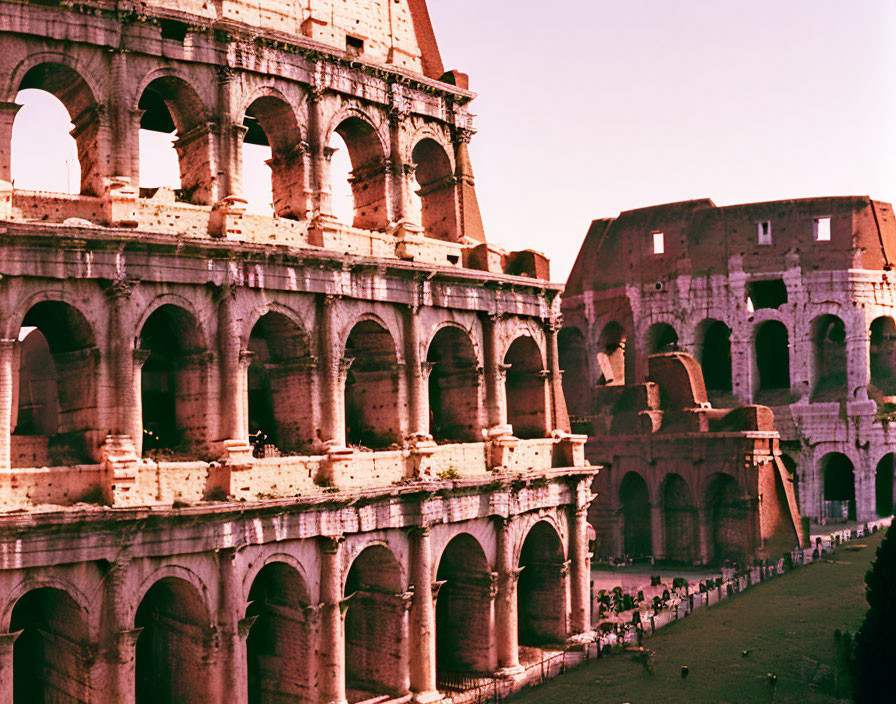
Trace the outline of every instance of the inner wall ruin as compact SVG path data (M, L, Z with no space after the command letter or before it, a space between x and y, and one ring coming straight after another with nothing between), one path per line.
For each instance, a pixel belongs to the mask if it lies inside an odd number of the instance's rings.
M585 437L571 433L561 385L559 293L543 255L497 248L485 240L467 147L473 132L466 75L444 70L423 0L357 3L150 2L24 3L2 0L0 9L0 506L0 702L355 702L377 697L436 702L445 687L485 674L519 672L521 645L566 644L590 637L588 512L595 469L584 460ZM23 191L11 183L16 94L25 88L50 92L72 118L81 176L78 194ZM173 132L181 188L140 188L139 130ZM269 145L273 215L247 213L241 156L244 141ZM333 135L341 136L352 162L353 221L334 218L330 169Z

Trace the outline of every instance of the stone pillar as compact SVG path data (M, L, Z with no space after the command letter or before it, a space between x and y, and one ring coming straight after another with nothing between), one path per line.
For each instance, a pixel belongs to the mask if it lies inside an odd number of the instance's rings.
M706 507L697 507L698 534L699 538L699 554L701 563L705 565L711 561L712 557L712 527L710 523L711 517L711 513Z
M0 471L10 470L11 464L11 437L13 429L13 419L14 415L13 402L15 398L15 387L17 380L13 368L16 340L0 340Z
M846 349L846 360L847 392L849 400L867 400L868 396L867 386L870 382L870 338L868 329L862 329L859 334L851 335L847 334L845 341Z
M515 566L511 529L512 523L510 519L498 519L497 531L498 558L497 562L498 586L498 596L496 606L496 639L498 667L506 672L520 671L518 641L518 604L517 583L521 570Z
M391 209L393 220L398 223L402 223L409 218L410 208L410 190L408 182L408 170L401 157L401 139L402 125L407 116L402 109L403 105L394 103L390 115L390 191ZM413 169L411 164L410 173Z
M134 420L140 400L134 392L134 334L132 328L133 323L130 308L130 298L134 283L123 280L114 283L105 290L109 303L109 326L108 347L111 364L112 407L110 409L109 426L111 435L130 436L133 443Z
M408 426L409 436L430 438L428 392L424 367L425 363L421 355L419 335L419 309L415 307L410 307L405 317L405 353L407 362L408 404L409 413Z
M218 335L220 370L220 396L219 401L220 425L219 436L223 439L226 456L239 455L240 459L244 460L251 456L251 448L248 443L248 409L247 384L245 380L244 363L249 361L249 357L241 354L241 342L235 304L235 286L226 286L219 290L218 317Z
M412 530L411 537L412 560L410 566L414 593L411 608L411 617L410 688L414 696L414 700L421 703L437 701L442 698L436 687L436 664L435 611L433 589L431 534L429 526L423 526Z
M11 143L13 124L18 111L22 106L14 102L0 102L0 181L12 182L11 163Z
M652 552L655 559L665 559L665 539L663 507L660 502L650 503L650 514L652 545Z
M345 681L345 650L342 607L342 577L341 573L342 545L341 539L333 538L323 538L320 547L321 569L321 634L319 648L321 661L320 672L320 701L324 704L346 704Z
M132 354L132 381L131 392L135 401L131 407L131 431L133 437L136 453L139 457L142 452L143 429L142 414L142 375L141 371L143 365L150 354L149 350L135 349Z
M13 654L15 641L22 632L21 630L13 633L0 634L0 704L13 704Z
M334 447L345 447L344 395L342 379L343 375L343 356L338 342L335 316L338 297L324 294L319 300L318 309L318 346L321 363L318 367L318 372L321 376L320 383L321 391L321 440L327 445Z
M231 197L240 198L242 194L242 142L246 129L243 125L235 123L238 116L234 114L236 110L234 93L235 89L234 82L235 72L231 66L219 66L218 71L218 117L221 127L219 139L219 170L217 175L219 184L218 198Z
M488 315L482 317L484 341L486 404L487 423L489 432L498 434L505 432L509 434L511 430L507 424L507 408L505 382L505 368L498 356L497 341L497 324L498 316Z
M573 522L570 532L570 543L569 550L571 573L570 596L570 630L573 635L588 634L591 630L591 582L590 555L588 547L588 502L583 503L581 499L572 516ZM587 487L580 486L577 494L581 495Z
M562 386L562 371L559 364L559 355L558 336L560 328L559 320L550 320L544 327L547 344L547 354L550 390L550 404L551 414L548 431L557 430L569 433L571 429L568 412ZM587 380L580 380L586 384L591 383Z
M139 186L139 171L134 171L132 167L134 163L133 154L137 151L135 142L138 138L139 132L132 129L132 122L125 96L129 95L127 75L127 50L117 49L112 53L111 64L112 99L110 105L113 147L112 152L113 162L112 166L113 176L126 178L135 187Z
M311 191L312 215L333 218L332 203L332 195L330 175L330 158L333 152L328 147L326 143L326 136L323 132L324 128L321 102L325 91L320 86L312 86L308 98L309 113L308 136L308 142L310 151L311 173Z
M102 622L98 654L105 670L104 686L99 700L107 704L131 704L135 698L135 645L141 629L129 629L125 614L129 596L124 588L128 565L127 559L112 564L104 579Z
M228 702L228 704L244 704L248 701L247 668L247 658L244 646L244 639L240 633L240 618L245 609L241 593L241 585L236 563L236 548L225 548L217 551L219 579L219 596L217 614L218 631L216 661L217 686L219 690L219 696L214 696L214 684L210 689L210 701Z

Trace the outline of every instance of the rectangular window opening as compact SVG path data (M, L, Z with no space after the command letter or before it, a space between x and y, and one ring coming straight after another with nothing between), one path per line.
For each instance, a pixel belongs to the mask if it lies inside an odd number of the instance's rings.
M159 19L162 39L169 39L180 42L184 42L188 29L188 25L180 21L167 19Z
M771 228L771 221L761 221L757 223L757 228L758 244L763 245L769 245L772 243Z
M664 232L652 232L653 244L653 254L664 254Z
M825 217L818 217L813 220L814 238L817 241L831 241L831 217L827 216Z
M346 35L346 52L351 55L357 56L363 53L364 49L364 40L360 38L349 35Z

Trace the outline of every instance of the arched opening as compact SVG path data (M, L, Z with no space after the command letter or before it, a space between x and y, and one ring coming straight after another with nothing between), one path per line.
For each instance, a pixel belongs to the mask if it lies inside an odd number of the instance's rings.
M86 82L71 68L59 63L44 63L31 68L22 79L16 101L23 105L15 118L12 142L12 176L18 188L100 196L103 188L103 146L100 133L100 113L96 99Z
M623 546L624 553L631 557L640 557L652 555L652 535L650 517L650 507L648 487L643 477L636 472L629 472L623 477L619 491L619 500L621 507Z
M457 224L458 220L455 190L455 179L449 158L442 146L434 140L426 138L417 143L412 152L412 160L415 167L415 174L419 189L416 193L420 201L421 221L425 236L453 242L458 240Z
M55 588L44 587L30 590L16 602L11 615L9 631L13 633L22 631L13 645L13 704L32 704L40 702L62 702L75 704L88 701L90 696L88 633L85 613L67 592Z
M331 137L329 148L331 154L338 153L339 141L335 139L335 134L339 137L351 163L351 172L348 178L352 196L352 217L350 222L354 227L372 230L381 230L386 228L388 224L386 157L383 146L373 127L361 118L349 117L341 122ZM338 174L331 167L331 181L333 185L334 205L334 214L339 216L336 206L339 192Z
M896 496L894 496L894 453L887 453L879 462L876 469L875 478L875 482L876 514L881 518L892 516L894 512L894 502L896 502Z
M885 396L896 396L896 324L890 316L882 316L874 320L870 327L870 373L871 383Z
M399 381L396 348L392 337L386 329L374 321L366 320L355 325L346 343L345 357L350 363L345 384L346 434L348 443L373 449L383 449L400 439L400 423L398 399L398 387Z
M758 375L758 390L784 390L790 388L789 346L787 328L779 321L770 320L762 323L757 327L755 338L756 364Z
M588 355L584 336L579 329L570 327L561 329L558 334L559 365L562 371L562 385L568 411L571 416L583 417L592 414L592 387L588 361Z
M646 347L648 355L663 353L673 352L678 350L678 335L674 328L670 325L665 323L655 323L649 327L646 336Z
M347 694L350 702L365 701L383 695L403 696L410 689L407 670L408 654L408 622L406 606L402 592L400 567L392 552L384 546L374 545L363 550L353 562L346 578L345 596L350 599L345 618L345 641Z
M568 634L566 569L563 546L555 529L547 521L540 521L530 530L522 547L519 563L521 570L518 585L518 622L519 644L529 646L564 643Z
M34 305L25 316L19 334L19 373L11 459L14 466L59 466L82 463L95 457L98 445L96 383L99 354L93 331L82 313L71 305L57 301L44 301Z
M598 344L597 362L600 368L601 374L598 384L609 386L624 386L626 382L625 368L626 334L624 327L616 321L612 321L606 325L601 333Z
M207 452L207 364L201 332L193 315L184 309L169 303L156 309L147 319L140 332L138 348L148 353L142 368L141 389L144 453L161 452L165 455L204 456Z
M428 385L429 394L430 432L436 440L467 442L481 440L482 419L481 414L479 367L472 341L468 333L456 327L445 327L438 331L431 342L427 355L427 361L430 366Z
M712 549L711 561L718 563L729 560L744 564L748 556L752 553L751 522L751 511L749 502L742 500L737 482L731 475L717 472L711 479L707 488L705 499L707 510L707 518L711 521Z
M141 196L162 197L156 192L162 187L173 190L178 201L210 206L215 197L213 190L212 157L216 137L210 127L206 108L192 87L181 79L171 76L154 79L146 88L137 105L143 112L140 123L140 178Z
M846 339L844 322L834 315L825 315L816 319L812 324L814 381L813 400L835 400L846 394Z
M248 700L250 704L278 704L282 702L310 702L315 660L310 654L309 624L303 611L310 603L308 589L300 574L291 566L282 562L271 562L262 568L252 583L246 614L247 618L255 617L246 639L247 659Z
M665 557L668 560L689 563L695 563L699 557L699 545L697 517L697 511L692 499L690 488L684 478L677 474L668 474L664 480L662 497L664 523Z
M307 209L305 200L304 161L300 149L302 139L294 111L285 100L273 96L264 96L253 101L246 111L243 121L246 131L242 147L243 181L243 191L250 211L297 219L304 217Z
M249 432L256 448L256 454L262 455L272 446L281 454L299 454L310 449L314 436L314 406L312 392L314 380L314 366L307 337L302 329L285 315L277 312L269 312L260 318L251 331L247 349L253 354L248 371Z
M524 336L516 339L510 346L504 358L504 363L507 368L505 382L508 423L512 426L514 434L521 438L530 438L545 437L548 431L547 424L547 401L543 359L538 345L532 337Z
M823 481L823 519L837 519L856 520L854 467L850 459L845 454L833 452L824 456L821 461Z
M201 596L191 584L179 578L166 577L153 584L141 601L136 613L134 627L141 630L135 646L135 704L205 704L208 699L211 672L209 666L210 644L213 634Z
M492 593L493 580L485 554L478 541L469 534L463 533L452 539L442 553L437 572L437 581L445 581L438 594L436 609L436 649L439 688L455 686L461 675L492 673L497 666L494 642L494 609Z
M707 391L714 392L730 393L732 389L732 362L731 353L730 328L722 322L717 320L705 320L699 327L698 334L702 339L699 350L699 358Z

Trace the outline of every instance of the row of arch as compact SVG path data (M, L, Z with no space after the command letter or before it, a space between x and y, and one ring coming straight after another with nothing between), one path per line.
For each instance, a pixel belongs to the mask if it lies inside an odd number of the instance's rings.
M43 300L30 307L19 330L19 368L14 436L48 437L82 459L88 459L100 425L97 395L97 373L100 356L96 335L84 315L72 304L57 300ZM169 450L200 454L209 441L208 394L208 364L213 350L192 311L167 301L151 310L139 327L134 344L138 361L144 451ZM246 379L248 435L287 454L305 454L319 439L319 412L313 407L321 386L313 339L287 309L275 309L260 316L242 343ZM402 431L405 409L400 348L386 324L370 315L355 322L340 345L346 442L378 450L403 441ZM481 353L468 329L451 324L438 328L427 345L422 369L428 389L428 431L437 441L480 441L487 422ZM545 360L538 342L529 334L520 334L508 345L503 356L507 420L519 438L544 437L548 432L549 416L545 391Z
M342 588L344 615L342 623L346 686L349 702L409 694L407 664L412 646L407 623L408 594L398 559L386 545L374 544L362 549L347 571ZM255 576L240 616L249 625L245 640L246 689L249 702L314 702L317 667L311 622L314 618L309 587L300 569L286 561L269 561ZM155 580L142 596L130 626L139 631L135 645L134 699L137 704L194 703L206 701L211 673L214 619L201 593L192 582L174 575ZM62 587L41 586L24 593L11 609L9 632L18 634L13 651L13 704L43 701L92 701L88 675L90 643L85 609ZM456 673L483 674L493 671L493 577L483 548L473 535L463 532L451 539L440 556L435 577L440 586L436 600L436 663L442 680ZM563 545L553 525L542 519L531 528L523 541L516 566L522 573L517 587L519 643L533 646L563 642L567 636L567 611ZM429 594L429 585L417 587L421 594Z
M154 70L142 81L132 109L118 108L139 117L128 128L140 134L116 135L116 140L128 139L128 144L109 144L98 94L66 56L42 56L26 70L22 69L14 93L26 107L13 125L13 135L21 134L38 110L62 112L74 123L72 155L52 154L62 166L42 163L41 174L65 168L66 159L79 166L78 186L72 192L100 197L112 154L127 147L134 151L131 168L148 196L161 184L175 189L179 200L207 206L226 196L242 196L244 180L247 192L266 192L268 212L280 217L303 219L316 211L329 215L345 213L349 225L383 231L399 218L417 222L429 236L455 242L459 237L455 188L455 153L443 129L425 124L403 139L402 153L394 155L388 120L375 118L360 105L341 103L325 118L302 88L292 98L270 85L259 88L230 117L217 115L189 80L172 68ZM12 176L35 159L46 161L49 155L21 136L12 140ZM333 209L329 191L333 183L343 184L352 207ZM234 141L221 147L215 120L221 120L220 139ZM394 194L393 177L405 185ZM215 73L209 72L210 85L218 84ZM268 182L266 188L258 188L258 179ZM165 173L165 163L178 165ZM221 183L219 170L231 183ZM141 141L147 154L138 154ZM59 129L67 132L63 117ZM227 129L231 119L237 127Z
M578 328L564 328L559 338L561 366L573 379L598 377L598 385L624 385L632 367L626 350L627 332L620 323L611 320L598 336L595 373L591 376L588 351L584 335ZM832 400L847 394L847 336L843 320L836 315L824 314L811 321L811 394L813 400ZM753 392L790 390L791 386L791 339L786 325L778 320L765 320L755 325L752 340L754 372ZM733 389L731 329L721 320L706 319L696 327L693 352L702 366L706 387L709 392L731 393ZM891 316L879 316L870 325L869 374L870 382L877 393L886 396L896 394L896 322ZM644 354L649 355L678 350L679 334L670 323L654 323L647 329L644 339ZM563 385L571 411L582 416L590 412L590 394L578 384Z

